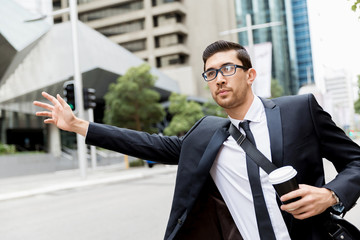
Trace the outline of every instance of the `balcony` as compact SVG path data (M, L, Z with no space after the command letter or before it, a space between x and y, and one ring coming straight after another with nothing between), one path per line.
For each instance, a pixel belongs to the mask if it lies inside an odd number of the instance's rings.
M156 54L153 54L157 57L165 56L169 55L180 54L188 55L190 54L190 50L183 44L178 44L170 46L155 49L154 53Z
M183 3L177 2L172 2L174 3L161 4L163 5L156 6L152 8L152 15L161 15L174 12L186 15L186 8Z
M121 43L133 41L147 38L147 32L144 30L140 31L134 32L118 35L114 35L116 36L109 37L109 39L116 43L121 44Z
M165 35L173 33L181 33L185 35L189 34L188 33L188 30L185 25L180 23L175 23L177 24L166 25L157 27L153 29L153 35L156 36Z
M107 26L114 25L121 23L133 21L140 19L145 19L145 10L139 10L133 12L104 18L87 22L86 23L88 26L95 29L100 28Z

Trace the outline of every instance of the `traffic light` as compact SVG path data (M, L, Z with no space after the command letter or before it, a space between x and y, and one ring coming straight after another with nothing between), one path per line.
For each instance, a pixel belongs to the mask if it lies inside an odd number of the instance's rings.
M84 109L95 108L96 106L96 101L95 103L96 98L95 93L96 92L95 89L91 88L85 88L83 89L84 105Z
M73 81L69 81L64 84L64 92L65 100L70 107L74 112L75 109L75 100L74 85Z

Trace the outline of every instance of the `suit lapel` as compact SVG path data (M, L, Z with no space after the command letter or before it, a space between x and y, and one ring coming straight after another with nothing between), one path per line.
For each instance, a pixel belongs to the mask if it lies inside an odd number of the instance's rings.
M192 205L200 192L201 188L202 188L209 175L210 170L219 150L223 143L229 136L229 132L224 128L219 128L213 135L202 156L200 160L192 181L193 184L190 195L193 201L188 202ZM193 206L188 206L191 207Z
M281 120L280 109L272 100L260 98L264 104L268 127L270 139L270 145L271 149L272 161L277 167L283 166L283 137ZM284 211L281 211L282 214L288 229L289 229L292 224L293 220L292 216L288 213ZM277 201L279 208L282 204L281 201L277 197Z
M265 108L265 111L267 119L267 123L269 132L270 140L271 153L272 157L272 162L278 167L283 166L283 141L282 128L280 110L279 106L276 105L273 101L269 99L265 99L261 98Z
M230 133L223 128L219 128L214 134L211 139L204 152L199 162L196 173L197 177L202 176L209 172L214 160L215 159L218 152L224 141L228 138L229 134Z

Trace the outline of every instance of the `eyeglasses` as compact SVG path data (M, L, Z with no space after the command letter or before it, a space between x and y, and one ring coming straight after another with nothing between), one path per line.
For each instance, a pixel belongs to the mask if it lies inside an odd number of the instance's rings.
M214 80L217 76L220 71L223 76L231 76L235 74L237 68L240 68L244 70L248 70L249 68L240 65L232 64L228 64L230 65L226 65L218 69L212 69L205 71L202 75L205 81L209 82L210 81Z

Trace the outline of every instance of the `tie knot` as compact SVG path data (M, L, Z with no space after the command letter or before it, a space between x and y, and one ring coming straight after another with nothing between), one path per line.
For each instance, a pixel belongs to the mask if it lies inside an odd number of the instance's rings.
M244 121L239 123L239 126L244 129L245 132L250 130L249 125L249 121L247 120Z

